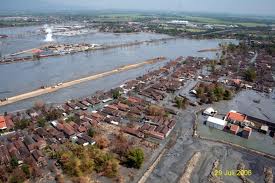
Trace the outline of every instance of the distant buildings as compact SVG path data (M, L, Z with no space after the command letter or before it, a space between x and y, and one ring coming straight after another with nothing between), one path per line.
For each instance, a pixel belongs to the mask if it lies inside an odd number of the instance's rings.
M169 21L168 23L173 24L186 25L190 24L189 23L189 21L179 20L171 20L173 21Z

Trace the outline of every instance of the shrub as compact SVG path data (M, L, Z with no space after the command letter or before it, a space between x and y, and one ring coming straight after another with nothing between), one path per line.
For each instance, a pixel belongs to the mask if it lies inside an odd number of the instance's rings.
M142 149L138 148L134 149L129 150L129 151L127 155L127 162L126 162L129 167L139 168L138 169L142 166L142 165L144 161L144 153Z

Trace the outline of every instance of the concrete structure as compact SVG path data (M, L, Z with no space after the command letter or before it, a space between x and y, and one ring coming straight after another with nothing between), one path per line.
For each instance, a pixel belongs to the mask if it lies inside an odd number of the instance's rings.
M217 118L209 116L207 119L206 124L207 126L221 130L223 130L226 125L227 125L227 121Z
M266 125L262 125L260 129L260 133L261 132L265 134L267 134L269 129L270 128Z

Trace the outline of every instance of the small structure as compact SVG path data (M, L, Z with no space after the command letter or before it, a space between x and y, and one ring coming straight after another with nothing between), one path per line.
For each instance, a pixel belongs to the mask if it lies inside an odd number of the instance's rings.
M243 131L242 132L242 137L247 138L247 140L250 136L252 132L252 128L248 127L244 127Z
M209 107L203 111L203 114L207 116L213 116L218 112L216 111L211 107Z
M223 130L226 125L227 125L227 121L217 118L209 116L207 119L206 124L207 126L221 130Z
M232 124L230 128L230 133L236 135L237 134L239 130L239 126L237 125Z
M270 128L266 125L262 125L260 129L260 133L261 132L265 134L267 134L269 129Z

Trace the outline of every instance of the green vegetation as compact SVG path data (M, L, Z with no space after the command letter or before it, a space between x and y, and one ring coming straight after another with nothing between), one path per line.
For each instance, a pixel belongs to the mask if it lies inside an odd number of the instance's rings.
M108 177L114 177L118 175L119 164L119 160L115 159L113 155L98 148L93 146L84 147L80 145L72 144L69 143L64 146L64 150L60 152L58 152L58 160L60 163L65 173L70 176L74 177L78 177L90 175L93 171L100 173Z
M194 16L184 16L185 20L201 23L212 24L222 24L229 25L236 24L240 26L251 27L262 26L266 26L266 23L263 23L263 21L258 21L255 19L242 19L235 17L237 18L223 17L225 18L216 17L212 17Z
M48 112L46 114L46 120L49 121L57 120L58 119L62 116L62 112L59 110L54 108L52 109Z
M12 157L10 161L10 164L12 168L16 168L19 164L18 165L18 161L16 157Z
M256 78L257 74L256 75L256 70L252 68L250 68L246 70L244 74L245 76L245 80L250 82L254 82Z
M142 165L144 161L144 154L143 150L139 148L134 148L136 149L131 149L127 154L127 160L126 162L129 167L131 167L139 169Z
M96 133L96 131L92 128L91 127L88 131L88 135L91 137L94 137Z
M166 114L166 113L164 109L164 108L161 107L156 105L151 105L148 107L148 111L149 115L158 116L165 116Z
M15 129L21 129L22 130L26 128L30 125L31 121L32 120L26 119L23 119L15 121Z
M203 83L202 82L196 90L197 92L197 97L201 99L199 100L203 103L210 103L217 102L221 100L230 100L232 97L232 91L228 89L226 89L223 85L216 83L207 85Z
M114 99L118 99L121 95L119 90L113 90L112 93L112 95Z
M175 98L175 106L180 109L185 109L187 104L187 99L186 98L182 98L177 96Z
M29 178L31 174L30 171L29 165L25 164L23 164L21 168L24 173L25 173L26 177L28 177Z
M39 127L45 127L46 125L47 120L44 118L42 117L38 119L37 122Z
M80 120L77 116L73 115L71 116L70 116L64 121L68 122L72 122L71 121L78 123Z

